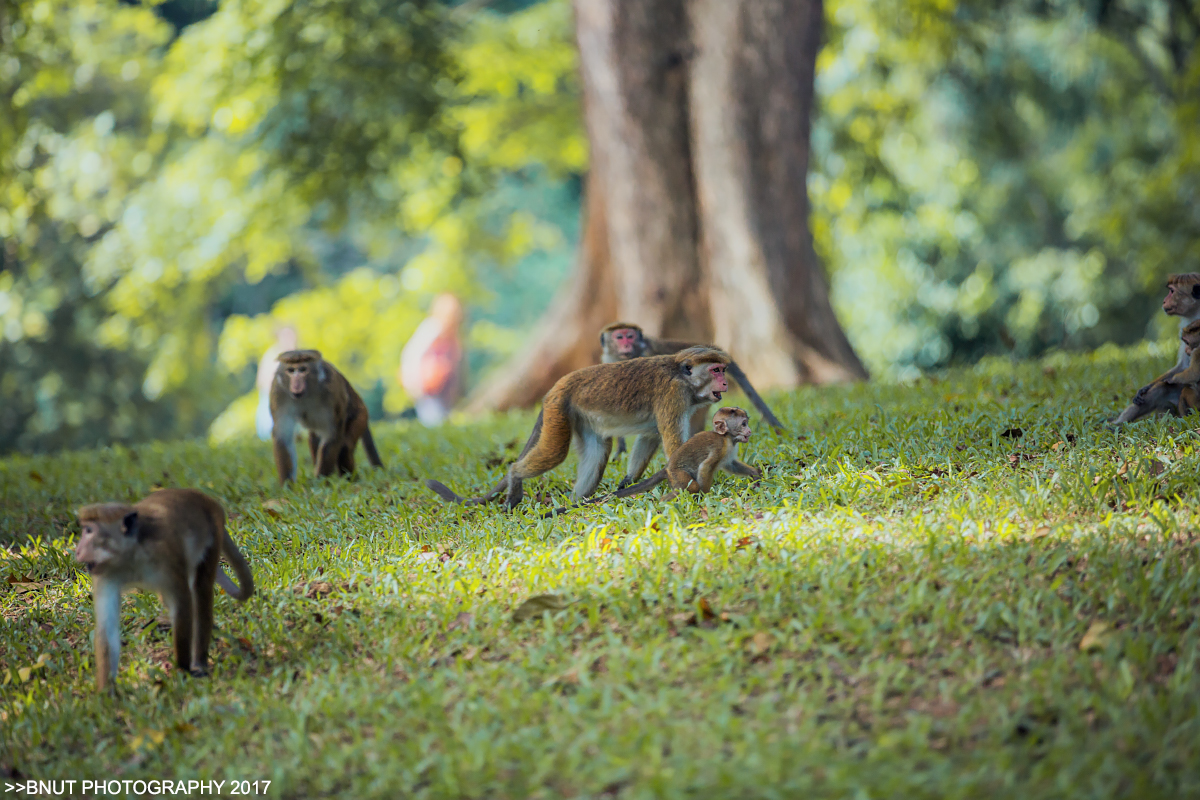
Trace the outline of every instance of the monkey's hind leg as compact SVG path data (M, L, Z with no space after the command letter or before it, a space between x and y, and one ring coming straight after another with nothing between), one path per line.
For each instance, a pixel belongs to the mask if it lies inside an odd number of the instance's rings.
M1179 404L1181 391L1180 387L1158 381L1138 393L1133 402L1128 406L1115 418L1108 423L1112 426L1116 426L1132 422L1157 412L1179 413Z
M1200 407L1200 395L1195 388L1191 386L1187 386L1181 390L1178 405L1178 412L1181 417L1186 417L1195 410Z
M651 459L660 446L660 440L657 434L650 433L639 435L635 440L631 450L625 475L618 484L618 488L621 489L637 482L645 470Z
M338 470L340 474L347 476L352 476L355 471L355 460L353 447L344 442L339 451L338 458Z
M509 470L505 505L510 511L523 499L523 480L541 475L562 463L566 458L569 451L572 434L571 424L560 404L544 406L529 440L522 454Z
M195 587L193 582L181 576L176 585L183 588L177 590L173 596L165 597L169 605L172 622L173 639L176 667L183 672L190 673L193 653L194 614L193 593Z
M333 475L337 470L339 456L342 442L335 439L321 439L317 454L317 468L316 473L319 478Z
M195 677L204 677L208 675L208 653L213 627L214 584L219 566L220 548L213 548L206 559L198 566L192 591L194 598L193 632L190 665L190 674ZM220 528L217 535L223 535Z
M603 438L592 431L586 431L576 438L578 461L578 470L573 495L575 500L581 500L592 495L600 483L611 452L612 442L611 438Z

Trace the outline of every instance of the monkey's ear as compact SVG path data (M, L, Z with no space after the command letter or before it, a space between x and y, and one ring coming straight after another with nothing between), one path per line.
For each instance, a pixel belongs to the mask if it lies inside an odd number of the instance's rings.
M725 419L714 419L713 424L713 428L714 432L720 435L726 435L728 431L727 425Z
M136 511L132 511L124 516L122 523L124 530L126 536L133 536L137 533L138 521L138 514Z
M602 349L605 345L606 341L606 333L601 331L600 336L600 342Z
M318 380L323 383L327 381L327 372L323 361L318 361L317 366L317 370Z

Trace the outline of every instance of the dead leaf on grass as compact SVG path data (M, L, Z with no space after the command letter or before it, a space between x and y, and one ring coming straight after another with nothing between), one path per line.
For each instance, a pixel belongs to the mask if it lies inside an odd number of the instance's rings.
M560 596L555 594L539 594L531 597L522 602L514 612L513 617L513 622L521 622L532 618L539 617L546 612L553 612L565 609L570 603Z
M757 540L751 536L745 536L738 539L735 545L737 551L755 544Z
M456 616L455 620L449 625L449 630L462 629L469 628L474 618L474 615L468 612L459 612Z
M748 638L748 647L752 655L756 657L764 654L770 649L773 642L771 635L764 631L758 631Z
M29 473L29 478L34 481L40 484L44 482L44 477L40 473L35 470L31 470Z
M273 498L264 501L261 506L269 516L277 519L282 516L282 512L287 505L287 501L283 499Z
M1092 622L1079 643L1079 650L1085 652L1095 649L1100 649L1104 647L1110 637L1110 628L1108 624L1099 620Z

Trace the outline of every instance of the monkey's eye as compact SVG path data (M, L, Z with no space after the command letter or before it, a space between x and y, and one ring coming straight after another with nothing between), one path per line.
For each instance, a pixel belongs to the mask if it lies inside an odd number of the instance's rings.
M684 374L689 375L693 374L692 373L692 369L690 365L685 364L684 366L683 364L683 370Z

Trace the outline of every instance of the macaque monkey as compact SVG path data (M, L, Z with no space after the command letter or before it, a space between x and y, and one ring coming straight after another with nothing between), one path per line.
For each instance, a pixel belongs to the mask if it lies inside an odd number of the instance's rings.
M639 483L618 490L603 497L589 500L571 507L561 507L541 516L543 519L555 516L570 509L606 501L613 498L623 498L649 491L666 479L674 490L663 497L667 501L683 490L694 493L705 493L710 490L717 470L723 470L731 474L744 475L756 479L761 478L761 471L744 463L737 459L738 443L749 443L751 432L747 413L739 407L723 407L713 417L712 430L697 433L680 446L670 458L667 467Z
M1180 416L1186 416L1200 406L1200 347L1200 319L1189 323L1182 328L1180 339L1190 363L1185 369L1165 379L1165 383L1180 387L1180 396L1178 402L1178 412Z
M309 446L318 477L332 475L335 471L347 475L353 474L355 467L354 452L360 437L369 462L376 467L382 467L369 427L368 411L362 399L340 372L322 358L317 350L295 350L280 354L270 397L273 426L272 434L275 458L280 483L295 480L298 466L295 445L295 428L298 423L309 431Z
M1134 421L1155 412L1179 413L1182 389L1166 380L1188 368L1190 361L1185 344L1181 342L1176 363L1172 368L1149 384L1139 389L1132 401L1110 424L1118 425ZM1184 273L1170 276L1167 283L1167 293L1162 303L1163 311L1169 315L1181 317L1180 331L1190 323L1200 319L1200 273Z
M672 354L695 345L690 343L647 337L637 324L619 322L608 325L600 334L603 363L612 363L650 355L663 355ZM770 426L779 431L783 431L784 427L755 390L736 362L730 361L726 371L740 387ZM704 429L704 419L693 420L693 430ZM708 409L701 409L706 416Z
M245 602L255 591L251 569L225 528L225 513L218 501L191 489L161 489L133 505L114 503L87 505L76 512L83 531L75 548L75 560L85 565L92 578L95 619L94 644L97 688L102 691L117 674L121 646L119 608L123 588L147 589L156 592L171 614L176 666L196 677L208 675L208 649L212 633L214 581L237 600ZM233 583L218 562L223 556L232 567L239 583Z
M564 461L573 441L578 453L578 470L573 495L578 500L593 495L602 477L615 436L636 436L621 487L636 482L661 443L669 459L689 438L691 419L696 411L718 401L729 388L724 374L730 358L721 350L708 347L692 347L674 354L585 367L560 378L547 394L526 446L507 474L488 495L467 501L436 480L424 481L430 489L449 502L476 504L489 502L505 492L505 506L512 510L523 498L523 481L551 470Z

